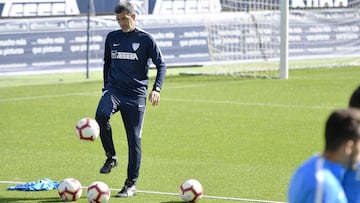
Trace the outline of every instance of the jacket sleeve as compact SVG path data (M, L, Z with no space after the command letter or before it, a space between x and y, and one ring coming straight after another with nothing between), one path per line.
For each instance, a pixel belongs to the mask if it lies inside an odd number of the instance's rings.
M166 72L167 67L164 60L160 49L157 45L155 41L153 39L153 44L151 52L152 53L151 56L153 64L156 66L157 72L156 76L152 90L155 90L160 91L161 87L162 89L163 82L165 78Z
M110 72L111 56L111 52L109 44L109 36L107 36L105 42L104 54L103 75L104 89L106 88L106 84L107 84Z

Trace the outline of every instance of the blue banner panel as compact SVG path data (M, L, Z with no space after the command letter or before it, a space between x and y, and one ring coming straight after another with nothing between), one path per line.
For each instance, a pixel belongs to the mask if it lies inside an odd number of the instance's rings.
M83 70L86 66L87 46L87 21L86 17L66 17L62 18L56 18L44 19L40 18L26 19L17 19L1 20L0 25L0 72L61 69L79 69ZM207 41L204 24L196 21L185 24L169 24L168 20L164 21L160 21L155 18L138 19L138 24L153 35L162 50L165 59L168 65L192 65L202 63L210 60L208 50ZM115 30L119 28L113 16L105 17L91 17L91 23L90 44L89 48L90 52L90 68L101 68L103 63L102 59L105 39L108 32Z

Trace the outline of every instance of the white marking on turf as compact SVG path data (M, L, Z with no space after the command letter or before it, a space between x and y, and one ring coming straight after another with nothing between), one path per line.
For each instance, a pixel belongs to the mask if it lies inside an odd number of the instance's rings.
M265 103L245 102L241 102L226 100L215 100L193 99L189 99L169 98L166 97L161 100L179 102L198 103L219 104L230 104L234 105L253 106L279 107L280 108L292 108L313 109L333 109L337 107L333 106L315 106L295 105L283 104ZM0 102L23 101L27 100L48 99L61 97L78 96L96 96L100 98L101 94L100 92L96 91L97 92L92 92L72 93L64 94L44 95L36 96L20 97L6 98L0 99Z
M61 97L78 96L101 96L101 94L100 92L94 93L96 92L84 92L82 93L74 93L62 94L46 95L32 96L20 97L6 98L0 99L0 102L19 101L31 100L44 99L48 99Z
M287 203L285 202L274 201L266 200L250 199L242 198L228 197L214 196L204 195L203 198L216 199L227 200L238 201L251 202L268 203ZM136 192L141 193L150 194L167 195L175 196L179 196L179 194L178 193L160 192L152 191L148 191L136 190ZM110 189L113 190L120 190L118 189Z
M181 102L198 103L220 104L231 104L235 105L252 106L258 106L275 107L294 108L314 109L333 109L336 107L324 106L315 106L295 105L283 104L265 103L245 102L228 101L222 100L212 100L192 99L186 99L168 98L162 98L162 100L169 101Z
M238 201L249 202L268 203L287 203L285 202L274 201L266 200L250 199L242 198L228 197L214 196L204 195L203 198L215 199L226 200ZM179 196L179 194L177 193L164 192L150 191L140 190L136 190L137 193L152 194L160 195ZM24 184L27 182L9 181L0 181L0 184ZM113 188L109 188L110 190L119 191L122 189ZM86 189L88 188L86 187L81 187Z

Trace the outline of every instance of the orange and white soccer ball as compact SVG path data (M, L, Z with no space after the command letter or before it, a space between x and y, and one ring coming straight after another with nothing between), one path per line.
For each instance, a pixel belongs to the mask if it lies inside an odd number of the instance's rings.
M59 196L65 201L75 201L79 199L81 197L82 193L82 187L80 183L77 179L73 178L66 178L59 184L58 191Z
M110 197L110 190L108 186L104 182L98 181L94 181L96 182L91 183L89 187L87 189L87 198L90 203L105 203L109 201Z
M94 119L86 117L87 118L83 118L78 121L75 128L75 133L77 137L81 140L86 141L94 141L99 136L100 132L100 128L98 124Z
M195 202L199 200L203 197L204 191L202 186L200 182L194 179L191 179L187 180L181 184L179 190L179 194L183 201L188 202Z

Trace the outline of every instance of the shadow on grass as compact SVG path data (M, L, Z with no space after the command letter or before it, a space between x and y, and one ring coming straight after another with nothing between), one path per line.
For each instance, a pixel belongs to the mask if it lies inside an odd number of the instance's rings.
M28 198L12 197L13 198L0 197L0 202L33 202L47 203L54 202L62 202L64 201L59 198L58 197L56 198L52 197L44 198Z
M184 203L184 201L167 201L165 202L159 202L162 203Z

